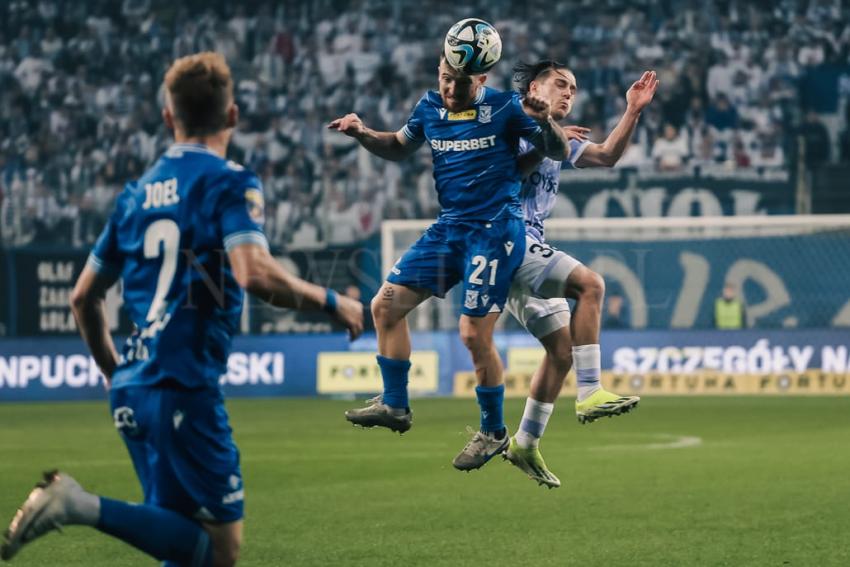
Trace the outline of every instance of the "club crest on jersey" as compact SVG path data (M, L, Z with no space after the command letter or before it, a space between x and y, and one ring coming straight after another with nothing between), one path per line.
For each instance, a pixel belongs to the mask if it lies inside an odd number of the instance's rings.
M478 301L479 293L477 290L466 290L465 295L464 307L468 309L477 309L478 305Z
M479 105L478 120L481 123L490 123L492 116L492 107L488 105Z
M459 121L474 120L477 115L477 110L473 109L463 111L459 112L449 112L447 118L450 121Z
M246 205L249 216L254 223L263 224L264 220L264 201L262 193L258 188L248 188L245 192Z
M133 409L127 406L121 406L123 407L116 408L113 413L114 424L117 429L126 435L131 436L137 435L139 431L139 427L135 418Z

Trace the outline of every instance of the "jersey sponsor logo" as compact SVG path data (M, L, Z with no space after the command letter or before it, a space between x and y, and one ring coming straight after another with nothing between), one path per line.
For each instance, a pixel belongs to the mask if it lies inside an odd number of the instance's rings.
M230 493L223 496L222 500L222 504L225 505L233 504L233 503L244 500L244 491L245 490L241 489Z
M447 111L447 109L445 108L440 108L438 111L440 118L440 119L444 119L446 115Z
M489 295L485 294L481 295L481 302L482 306L486 306L489 302Z
M457 121L474 120L478 114L475 109L470 109L465 111L457 112L449 112L447 118L450 121Z
M538 191L544 191L547 193L554 194L558 192L559 184L559 179L554 176L544 174L537 170L528 176L525 181ZM525 189L525 191L530 192L534 191L534 189Z
M512 252L514 248L514 242L510 241L508 241L504 243L504 245L507 255L511 255Z
M483 124L490 123L492 118L492 107L488 105L479 105L479 113L478 118L479 122Z
M477 309L478 305L479 291L475 290L466 290L465 295L464 307L468 309Z
M264 222L264 199L261 191L256 188L250 188L245 191L246 204L249 216L253 222L262 225Z
M467 151L491 148L496 145L496 135L489 136L464 140L442 140L432 139L430 142L432 149L436 151Z

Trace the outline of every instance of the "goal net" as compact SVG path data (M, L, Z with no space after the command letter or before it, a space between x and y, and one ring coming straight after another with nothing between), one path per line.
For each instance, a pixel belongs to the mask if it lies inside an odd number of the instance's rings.
M728 283L745 305L747 325L758 328L825 328L850 326L850 215L575 219L557 218L546 221L546 242L568 253L605 278L609 301L613 295L622 298L624 325L629 328L684 329L713 327L714 303ZM384 275L433 221L385 221L382 226L382 264ZM460 285L443 300L430 299L410 316L413 330L456 329L461 305ZM499 324L510 329L513 324L509 317L502 317Z

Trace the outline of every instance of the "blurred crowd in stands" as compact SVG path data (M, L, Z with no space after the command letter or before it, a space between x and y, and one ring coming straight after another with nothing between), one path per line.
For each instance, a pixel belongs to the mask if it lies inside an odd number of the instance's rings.
M656 69L660 79L658 96L642 118L633 142L618 166L686 171L696 164L721 163L733 168L794 166L803 139L807 166L850 160L847 99L850 92L850 5L839 0L705 1L698 3L674 0L477 1L456 3L434 0L193 1L139 0L6 0L0 4L0 245L8 247L42 243L87 246L94 241L124 183L138 176L171 142L160 116L162 74L174 58L206 49L222 52L232 67L241 120L233 136L231 157L260 173L266 192L266 229L273 246L288 249L351 243L374 233L384 218L432 218L438 210L428 150L423 149L407 162L391 163L371 157L351 140L324 127L330 120L353 110L373 129L398 130L424 90L435 88L437 59L445 30L459 18L473 16L490 20L502 34L504 57L487 79L490 86L510 88L512 63L546 57L564 61L574 70L580 91L569 122L593 128L592 138L601 142L624 110L626 89L646 69Z

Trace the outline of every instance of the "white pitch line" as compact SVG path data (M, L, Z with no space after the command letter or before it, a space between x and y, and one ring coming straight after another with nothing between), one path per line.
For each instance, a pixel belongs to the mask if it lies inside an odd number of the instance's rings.
M623 445L608 445L591 448L591 450L600 450L604 451L613 450L631 450L635 449L644 450L657 450L676 449L691 448L700 446L703 442L701 438L697 436L685 436L669 434L655 434L649 436L658 439L666 440L661 442Z

